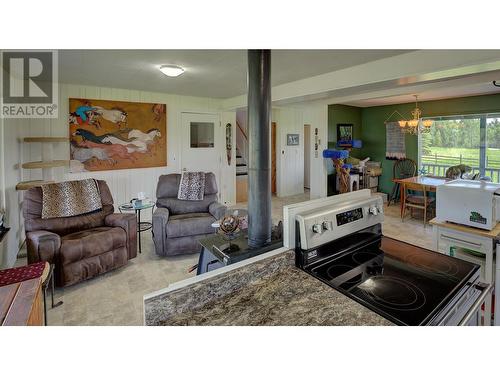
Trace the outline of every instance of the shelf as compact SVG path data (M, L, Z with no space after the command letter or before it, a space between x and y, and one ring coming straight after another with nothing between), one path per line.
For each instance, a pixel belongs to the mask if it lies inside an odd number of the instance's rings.
M23 169L38 169L58 167L69 166L69 160L53 160L51 161L39 161L23 163L22 166Z
M48 181L38 180L34 180L32 181L25 181L19 182L16 186L16 190L28 190L33 187L37 187L46 184L54 183L56 181Z
M29 143L50 143L65 142L69 142L69 138L67 137L25 137L22 142Z

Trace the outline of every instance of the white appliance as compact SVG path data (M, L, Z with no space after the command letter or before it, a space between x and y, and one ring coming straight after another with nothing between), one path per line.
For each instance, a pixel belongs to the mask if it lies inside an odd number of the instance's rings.
M465 180L453 180L437 187L436 200L436 215L438 220L447 221L489 230L493 229L500 219L500 184L483 181Z

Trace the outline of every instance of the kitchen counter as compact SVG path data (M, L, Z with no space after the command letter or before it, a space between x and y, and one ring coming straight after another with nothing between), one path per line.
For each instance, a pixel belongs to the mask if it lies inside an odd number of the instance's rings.
M491 230L487 230L473 227L449 222L443 220L439 220L436 218L433 219L428 222L433 225L441 227L459 231L487 238L496 239L500 238L500 222Z
M150 325L332 325L393 325L389 321L347 297L301 270L295 267L293 250L275 250L273 255L262 258L210 277L210 272L204 278L180 287L173 287L144 297L145 314L145 324Z

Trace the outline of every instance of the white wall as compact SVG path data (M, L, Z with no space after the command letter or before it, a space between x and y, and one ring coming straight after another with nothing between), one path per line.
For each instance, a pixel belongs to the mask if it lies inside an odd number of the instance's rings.
M303 134L303 110L289 107L280 107L272 109L272 121L276 122L277 126L276 136L277 164L277 196L282 197L304 193L304 184L303 165L304 161ZM299 145L295 146L287 146L287 134L299 134Z
M276 121L277 125L277 195L281 197L304 193L304 133L304 124L309 124L311 128L310 151L310 198L327 197L327 164L322 156L322 151L327 148L328 126L328 103L319 101L293 105L295 107L281 107L273 108L272 121ZM288 133L299 134L299 146L288 146L286 137ZM318 152L316 158L315 149L315 128L318 128Z
M311 124L311 144L310 148L311 152L310 161L310 198L313 199L327 196L327 165L328 161L321 156L324 149L327 149L328 145L327 141L328 137L328 105L324 102L313 102L305 104L301 107L302 111L304 124ZM317 157L315 153L315 129L318 129L318 144Z
M223 126L228 122L235 124L235 112L220 112L221 99L190 97L141 91L63 84L59 84L59 118L51 120L47 119L16 120L6 119L4 123L4 138L1 144L5 154L4 165L5 180L2 185L6 195L5 205L8 212L8 222L11 229L7 241L7 251L0 266L10 266L14 263L18 250L24 239L24 231L21 211L22 193L16 192L15 187L18 181L38 179L42 178L40 170L26 171L18 168L22 162L40 160L41 148L39 144L21 144L20 139L27 136L68 136L67 114L69 110L68 97L159 103L167 104L167 167L79 173L70 173L66 168L56 168L55 173L56 180L91 178L103 179L107 181L116 204L128 201L140 191L146 192L148 196L155 197L156 183L161 174L180 172L181 143L180 138L181 112L220 113ZM222 175L221 200L228 203L235 202L234 182L235 170L234 163L229 167L224 167ZM54 158L69 159L69 143L61 143L54 147Z
M231 165L227 165L227 155L224 147L222 158L221 179L221 185L219 189L221 192L221 202L227 205L232 205L236 203L236 133L237 129L236 122L236 111L231 112L221 112L221 122L223 131L224 145L226 144L225 136L226 132L225 128L227 123L232 124L231 145L232 145L231 156Z

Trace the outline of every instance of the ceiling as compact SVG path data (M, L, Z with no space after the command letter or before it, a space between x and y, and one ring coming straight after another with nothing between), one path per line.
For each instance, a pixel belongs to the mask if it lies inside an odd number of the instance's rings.
M182 95L218 98L230 98L246 93L246 73L247 69L246 50L59 50L59 81L64 83L160 92ZM271 79L274 86L342 69L409 52L411 50L273 50ZM187 72L176 78L165 77L157 68L164 64L175 64L184 67Z
M493 85L491 81L496 80L500 81L500 72L490 74L478 75L467 80L452 80L448 81L446 87L429 87L415 88L412 93L406 94L387 96L382 96L361 100L349 101L342 104L345 104L360 107L364 107L379 106L415 102L414 95L418 95L418 101L424 101L446 99L462 97L483 95L492 94L500 94L500 88Z

